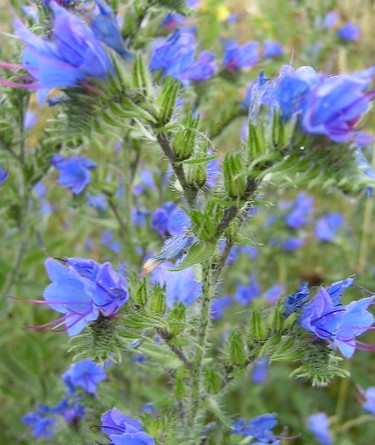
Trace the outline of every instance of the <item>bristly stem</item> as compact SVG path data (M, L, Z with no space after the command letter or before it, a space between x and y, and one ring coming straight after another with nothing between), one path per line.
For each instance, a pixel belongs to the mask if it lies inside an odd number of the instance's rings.
M211 260L206 260L202 265L202 290L199 325L198 327L197 344L195 350L191 373L191 384L190 401L188 415L188 428L194 429L199 408L201 397L203 370L203 362L207 347L208 332L210 325L211 318L210 316L213 294L214 292L212 284Z
M181 348L171 343L172 336L169 332L164 329L159 328L161 329L157 329L157 332L160 336L165 342L170 349L185 365L188 369L192 369L192 364L185 354Z

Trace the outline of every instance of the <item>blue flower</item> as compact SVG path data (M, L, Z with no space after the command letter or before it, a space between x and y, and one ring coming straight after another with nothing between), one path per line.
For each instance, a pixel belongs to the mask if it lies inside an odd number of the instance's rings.
M366 390L364 395L365 395L366 400L365 401L362 405L363 408L375 416L375 387L371 387Z
M264 57L267 58L272 58L281 57L283 54L283 48L281 44L279 42L275 41L265 40L264 44L263 53Z
M370 97L365 91L368 84L361 79L349 75L347 76L334 76L323 78L314 86L306 97L301 123L303 130L310 134L320 134L328 136L333 141L338 143L351 142L357 142L362 145L364 141L364 135L356 129L356 125L362 117L370 108Z
M242 419L238 420L240 421L232 422L232 426L235 428L230 433L235 434L245 437L251 436L262 443L270 444L268 443L274 443L276 438L271 430L277 425L276 414L265 414L255 418L246 424Z
M319 443L323 445L332 445L332 439L329 430L329 424L327 416L325 413L318 413L309 417L308 422L308 428L314 435Z
M315 235L319 240L327 242L332 242L335 238L339 229L343 226L344 220L341 214L337 213L330 213L320 219L316 222Z
M171 202L167 202L162 207L155 210L152 216L151 223L151 227L158 232L161 236L173 235L171 236L183 235L190 225L190 220L186 213L175 204Z
M102 367L94 363L92 359L86 359L73 364L61 377L67 388L69 395L75 394L75 388L79 387L83 389L90 394L95 394L98 383L106 379L107 376Z
M34 83L30 86L37 89L39 102L43 103L52 88L64 88L74 86L89 78L106 79L110 73L114 72L113 66L109 57L99 41L95 36L92 30L87 27L85 23L61 6L51 1L50 6L54 14L52 41L42 38L32 33L17 19L16 24L16 34L26 45L23 54L23 63L26 69L34 77Z
M46 437L50 437L54 434L53 427L56 423L56 420L51 418L46 418L37 413L27 413L23 418L23 423L28 426L30 426L33 430L34 436L37 438Z
M173 268L172 263L164 263L164 265L157 268L151 273L151 280L153 284L157 283L161 286L166 285L166 301L168 306L172 307L176 302L180 302L186 306L191 305L194 301L198 299L201 294L202 289L201 284L196 280L193 268L192 267L184 269L180 271L167 270L167 268Z
M307 281L299 287L295 293L289 295L285 303L285 309L283 315L285 317L287 317L301 309L307 301L309 297L310 292Z
M178 26L182 26L183 25L185 20L183 16L181 14L175 13L168 13L163 20L161 24L165 29L170 30Z
M133 419L124 415L118 409L113 408L102 415L101 419L102 427L102 431L111 441L111 445L154 445L154 439L146 433L144 431L141 425Z
M131 53L126 50L121 34L121 33L112 10L108 4L103 3L99 0L96 0L98 14L95 14L93 18L91 18L90 23L91 28L96 38L107 45L110 48L114 50L121 56L126 59L129 59L133 57Z
M215 70L215 66L212 62L213 58L213 54L203 51L195 62L196 42L193 34L175 29L171 35L164 41L156 45L153 51L150 63L150 70L155 71L161 70L164 76L170 75L175 78L180 80L187 84L191 81L204 80L210 78L213 74Z
M355 338L368 330L374 322L374 317L367 310L369 306L373 303L375 296L362 299L358 301L353 301L349 305L345 306L336 303L327 292L324 288L320 288L317 294L311 302L303 308L299 321L300 325L305 329L310 331L317 337L330 343L331 346L339 348L344 357L351 358L356 349L365 350L369 350L372 348L355 339Z
M341 39L347 41L358 41L360 37L361 32L359 27L351 22L347 21L342 27L337 30L337 36Z
M338 305L340 303L341 297L342 292L346 289L352 286L355 280L355 275L351 276L346 279L333 283L328 287L327 286L326 291L329 295L334 305Z
M223 65L227 70L232 71L241 68L251 68L258 63L259 59L259 55L258 51L259 43L257 42L248 42L241 46L234 40L227 40L224 45L225 51L223 61Z
M51 163L60 173L59 184L72 190L73 194L78 194L82 192L85 187L90 181L90 170L95 169L96 165L91 159L83 157L77 157L65 158L56 154L51 159Z
M79 258L69 258L62 260L64 264L52 258L48 258L45 263L48 275L52 282L44 291L44 301L36 300L24 300L39 304L46 304L54 310L63 314L63 317L49 323L33 328L38 329L54 325L55 332L67 331L70 336L79 334L89 322L97 320L99 316L112 317L129 298L125 280L119 273L115 272L109 263L99 264L92 260L87 260ZM64 324L65 329L55 330Z
M0 184L6 181L8 177L8 171L4 170L0 165Z

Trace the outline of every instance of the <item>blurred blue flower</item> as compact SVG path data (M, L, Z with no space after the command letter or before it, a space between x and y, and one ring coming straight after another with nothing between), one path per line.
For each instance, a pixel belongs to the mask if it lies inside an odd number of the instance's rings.
M73 194L78 194L82 192L85 187L90 181L90 170L95 169L96 167L95 163L89 158L74 156L70 158L65 158L57 154L51 158L51 163L60 173L59 184L72 190Z
M255 362L253 366L251 378L252 382L256 384L262 384L266 383L267 379L267 373L269 365L269 358L267 357L262 357L262 358Z
M18 19L15 23L16 34L26 45L23 54L23 63L26 69L34 77L34 83L25 87L37 89L39 103L43 103L52 88L64 88L74 86L87 79L92 78L106 79L114 70L110 58L90 28L76 16L54 2L50 2L49 6L54 13L52 41L42 38L30 32Z
M301 192L293 202L290 209L288 214L285 217L285 221L287 226L294 229L298 229L305 225L308 220L308 215L312 212L313 208L314 199L312 197L308 196L306 192Z
M366 390L364 395L365 395L366 400L365 401L362 405L363 408L375 416L375 387L371 387Z
M167 202L162 207L155 210L152 216L151 223L151 227L158 232L160 236L177 235L183 235L190 225L190 221L185 211L177 207L177 205L171 202Z
M226 295L221 297L213 299L211 309L211 318L214 320L218 320L222 318L224 314L224 310L232 305L234 301L233 298L228 295Z
M329 29L334 27L338 19L338 16L336 12L335 11L331 11L326 14L326 15L323 22L323 28Z
M165 29L170 30L178 26L182 26L183 25L185 20L183 15L176 13L168 13L165 17L162 22L162 25Z
M6 181L8 177L8 171L4 170L0 165L0 184Z
M314 435L318 442L322 445L332 445L333 441L329 431L329 424L327 415L324 413L316 413L318 414L311 415L308 419L308 423L307 427Z
M284 240L283 239L282 247L285 251L290 252L292 252L299 249L304 246L304 242L302 239L295 237L289 237Z
M150 70L155 71L162 70L164 76L170 75L175 78L180 80L187 84L191 81L204 80L212 77L216 68L213 62L214 55L203 51L195 62L196 45L195 36L191 33L175 29L171 35L166 40L161 42L154 47L150 63Z
M90 26L96 38L118 53L121 56L126 59L129 59L133 57L131 53L126 50L118 24L111 8L108 4L104 3L99 0L95 0L97 5L96 14L90 19Z
M265 58L272 58L281 57L284 53L282 45L278 42L277 41L265 40L263 50L263 54Z
M280 284L276 284L267 289L264 293L264 297L269 304L275 304L285 291L284 285Z
M307 281L298 288L296 292L288 296L285 305L285 309L283 315L285 318L296 312L300 310L308 300L310 292Z
M101 415L101 424L102 432L111 440L111 444L116 445L154 445L154 440L152 437L145 433L141 425L133 419L124 415L118 409L114 408Z
M50 437L54 434L53 427L56 423L55 419L43 417L37 413L32 412L25 415L22 419L24 424L32 428L35 438Z
M255 418L247 423L241 419L238 421L232 423L233 429L230 433L246 437L250 436L256 439L262 443L271 444L269 443L275 444L275 436L271 430L277 425L276 414L265 414Z
M86 195L87 201L89 206L94 208L101 212L105 211L107 207L107 197L103 193L97 194L99 195L94 195L87 193Z
M258 63L259 59L259 54L258 50L259 44L258 42L248 42L241 46L234 40L227 40L224 44L224 50L223 65L227 70L232 71L242 68L251 68Z
M37 121L37 119L36 115L33 111L29 110L28 110L25 115L24 120L24 126L25 130L29 130L33 127L34 127Z
M202 288L201 284L196 280L193 267L190 267L179 271L167 270L167 268L173 269L173 264L165 262L164 265L154 269L151 275L151 281L153 284L157 283L161 286L166 285L166 302L169 307L172 307L176 302L180 302L186 306L191 305L194 301L198 299L201 294Z
M101 242L103 245L111 250L116 253L119 254L121 250L121 243L117 240L114 239L113 233L108 230L103 230L101 233Z
M84 388L83 389L90 394L96 394L97 384L106 379L106 374L103 369L103 367L98 365L91 359L86 359L78 362L72 365L61 377L63 381L67 388L68 394L71 395L75 394L76 387Z
M332 242L335 238L339 229L344 225L344 219L342 215L338 213L330 213L325 216L317 221L315 229L315 235L319 240L327 242Z
M363 151L359 148L355 149L355 154L358 166L365 176L369 177L367 178L375 179L375 172L363 153ZM367 197L368 196L372 196L373 194L373 190L370 186L366 190Z
M240 285L242 286L238 286L236 292L234 296L234 299L240 303L241 305L246 306L252 301L260 296L261 290L259 285L256 280L256 277L253 275L250 279L250 283L246 286Z
M337 30L337 36L341 39L345 41L358 41L360 37L361 32L359 27L351 22L347 21L342 27Z
M365 350L369 350L372 348L355 339L355 338L368 330L374 322L374 317L367 310L369 306L373 303L375 296L362 299L358 301L353 301L349 305L345 306L338 304L334 304L330 296L324 288L320 288L317 294L311 302L303 308L299 321L300 325L305 329L310 331L317 337L328 342L334 347L338 348L344 357L351 358L356 349Z

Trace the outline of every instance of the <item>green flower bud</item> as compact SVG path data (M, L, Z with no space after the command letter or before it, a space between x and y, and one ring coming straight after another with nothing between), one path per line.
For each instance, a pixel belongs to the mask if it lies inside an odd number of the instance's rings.
M232 198L241 198L244 194L246 190L246 178L243 174L244 169L239 154L231 152L228 152L225 157L223 165L224 180L225 188L228 194Z
M246 361L246 355L244 346L241 334L237 329L236 331L232 331L228 339L229 355L229 360L230 364L239 365L244 365Z

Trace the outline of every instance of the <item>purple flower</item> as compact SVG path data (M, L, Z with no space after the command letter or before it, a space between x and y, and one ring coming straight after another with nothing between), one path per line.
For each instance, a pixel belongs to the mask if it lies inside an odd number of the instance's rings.
M375 387L369 387L365 392L365 396L366 400L365 401L362 405L363 408L375 416Z
M358 41L360 37L361 32L359 27L351 22L347 21L342 27L337 30L337 36L341 39L347 41Z
M341 214L337 213L330 213L320 219L316 222L315 235L319 240L327 242L332 242L335 238L339 229L343 226L344 220Z
M43 417L37 413L32 412L25 415L22 420L24 424L32 428L35 438L50 437L54 434L53 427L56 423L56 419L47 418Z
M126 50L117 22L112 10L108 4L103 3L99 0L95 0L97 5L97 13L90 21L90 25L95 37L115 51L121 56L126 59L133 58L132 54Z
M338 16L336 12L332 11L331 11L329 12L328 12L324 19L323 24L323 28L333 28L335 25L338 19Z
M272 58L281 57L283 54L283 48L281 44L279 42L275 41L265 40L264 44L263 53L264 57L267 58Z
M309 417L308 422L308 429L312 432L319 443L323 445L332 445L332 439L329 430L329 424L327 416L325 413L318 413Z
M0 184L6 181L8 177L8 171L4 170L0 165Z
M116 445L154 445L154 439L146 433L144 431L141 425L133 419L124 415L115 408L113 408L102 415L101 419L102 425L102 432L111 439L111 444Z
M60 173L59 184L72 190L73 194L78 194L82 192L85 187L90 181L90 170L95 169L96 165L91 159L83 157L77 157L65 158L56 154L51 159L51 163Z
M168 306L172 307L176 302L180 302L186 306L191 305L194 301L198 299L201 294L202 288L200 283L196 281L194 271L192 267L184 269L180 271L167 270L167 268L173 268L172 263L164 263L164 265L157 268L151 273L151 280L153 284L157 283L161 286L166 285L166 301Z
M223 65L227 70L232 71L242 68L251 68L258 63L259 59L259 55L258 51L259 43L257 42L248 42L241 46L234 40L227 40L224 45L225 51L223 61Z
M305 329L310 331L317 337L330 343L331 346L339 348L344 357L351 358L356 349L365 350L370 350L372 348L355 339L355 338L368 330L374 322L374 317L367 310L369 305L373 303L375 296L362 299L358 301L354 301L346 306L335 304L331 297L324 288L320 288L316 296L309 304L304 307L299 320L300 325Z
M178 26L182 26L184 23L184 18L181 14L175 13L168 13L165 17L162 22L162 26L166 28L164 29L171 30Z
M212 76L215 70L215 66L212 62L214 56L210 53L203 51L195 62L196 44L195 37L193 34L175 29L171 35L167 39L156 46L153 52L150 63L150 67L152 71L162 70L164 76L170 75L175 78L180 80L187 84L191 81L204 80Z
M26 45L23 55L23 64L32 77L30 84L8 85L38 90L38 99L40 103L44 102L50 90L54 88L64 88L74 86L87 79L92 78L106 79L114 70L110 58L93 32L83 21L56 3L52 1L49 6L53 10L54 16L52 40L42 38L32 33L18 20L15 22L16 34Z
M82 388L90 394L95 394L98 383L106 379L107 376L102 367L94 363L92 359L86 359L73 364L61 377L67 388L69 395L75 394L75 388L78 387Z

